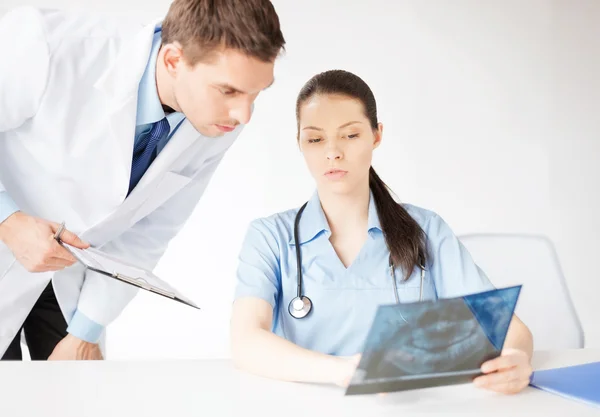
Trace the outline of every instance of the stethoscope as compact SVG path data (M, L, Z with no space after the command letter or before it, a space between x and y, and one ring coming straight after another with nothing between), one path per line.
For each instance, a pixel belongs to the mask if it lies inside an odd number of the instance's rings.
M313 305L311 299L302 294L302 285L303 281L301 263L301 251L298 236L298 226L303 211L308 203L307 201L300 209L295 217L294 228L294 238L297 266L297 294L290 302L288 306L289 315L297 319L305 318L312 310ZM390 256L389 266L390 268L390 273L392 278L396 303L400 304L395 274L395 268ZM425 274L425 270L421 265L420 286L420 292L419 301L423 301L423 285Z

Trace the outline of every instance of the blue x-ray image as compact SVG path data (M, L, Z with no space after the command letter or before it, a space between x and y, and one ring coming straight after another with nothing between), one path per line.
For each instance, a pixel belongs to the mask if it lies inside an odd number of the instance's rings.
M361 361L347 391L346 395L401 390L466 382L478 375L482 363L500 355L521 289L521 285L454 298L423 302L380 306L366 341Z

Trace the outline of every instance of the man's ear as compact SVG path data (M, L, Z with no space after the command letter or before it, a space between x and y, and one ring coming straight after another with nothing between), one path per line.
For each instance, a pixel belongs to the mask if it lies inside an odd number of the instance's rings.
M182 46L177 42L166 44L161 46L161 53L158 55L163 57L161 59L164 66L167 71L171 76L175 76L177 73L180 65L183 63L184 59Z

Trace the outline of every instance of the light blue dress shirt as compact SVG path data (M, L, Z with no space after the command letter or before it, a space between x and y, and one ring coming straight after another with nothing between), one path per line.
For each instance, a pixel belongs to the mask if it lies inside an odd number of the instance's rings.
M18 206L11 197L10 197L6 191L0 191L0 224L10 216L19 210Z
M144 73L139 83L137 107L136 127L135 134L135 145L146 134L150 132L152 125L165 117L165 113L161 104L156 85L156 65L158 54L161 44L161 30L159 25L155 30L152 48L149 61ZM158 144L157 152L160 153L172 136L176 131L185 117L182 112L175 112L166 116L170 126L170 133L166 138Z
M157 58L161 43L161 25L156 27L149 60L139 84L135 136L135 144L149 133L153 124L165 117L165 113L159 98L155 79ZM94 322L80 312L76 311L67 329L69 333L83 340L97 343L105 327ZM20 209L7 192L0 192L0 223ZM158 144L157 153L162 150L186 117L181 112L173 112L166 117L171 127L169 135Z
M302 347L327 354L344 356L360 353L379 304L395 304L394 286L389 266L389 252L384 239L372 194L370 198L368 217L368 238L350 266L346 268L340 260L329 240L331 233L316 191L302 214L298 230L301 249L303 280L303 294L312 300L313 308L309 316L299 320L291 317L287 306L297 293L297 275L294 236L294 221L298 208L255 220L250 224L240 252L235 298L250 296L266 300L273 308L272 332ZM423 289L423 301L466 295L495 288L480 269L443 219L431 211L408 204L402 205L426 233L430 259L426 268ZM398 267L395 273L400 303L417 302L420 296L420 269L416 267L408 281L403 281L403 273Z

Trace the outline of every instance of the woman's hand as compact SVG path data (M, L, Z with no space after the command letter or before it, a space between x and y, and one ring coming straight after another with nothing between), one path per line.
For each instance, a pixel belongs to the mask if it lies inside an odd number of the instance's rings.
M501 393L508 394L514 394L519 392L528 386L533 370L531 366L529 356L522 350L509 348L502 351L501 356L486 362L481 366L481 370L485 375L475 378L473 382L476 386Z
M341 387L346 388L349 384L355 372L357 367L360 362L361 354L357 354L352 356L346 357L337 357L333 358L337 361L336 371L336 375L334 377L333 382L337 385Z

